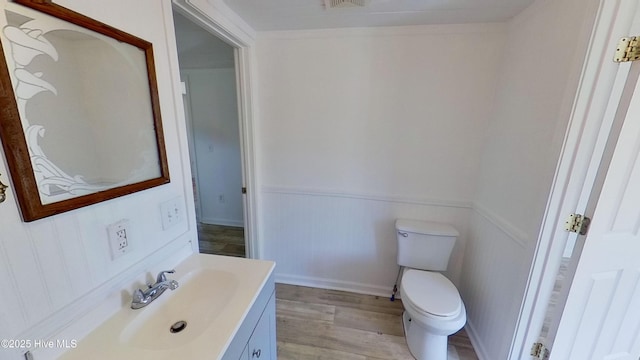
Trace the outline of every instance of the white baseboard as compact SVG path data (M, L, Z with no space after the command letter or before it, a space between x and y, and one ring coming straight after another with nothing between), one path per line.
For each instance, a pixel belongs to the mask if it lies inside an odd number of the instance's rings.
M470 341L472 345L479 360L491 360L487 354L486 348L485 348L480 339L477 332L474 327L471 321L467 319L467 324L465 325L465 329L468 335Z
M285 284L311 287L334 290L345 291L362 294L371 295L390 298L392 293L392 287L385 287L377 285L362 284L354 282L331 279L311 277L276 273L275 276L275 282Z
M244 227L244 222L241 220L219 219L220 218L201 218L200 221L201 223L215 225L229 226L236 227Z
M286 274L281 274L275 273L275 282L278 283L311 287L334 290L346 291L350 292L383 297L390 298L392 292L392 288L388 288L375 285L370 285L332 279L319 278ZM490 359L485 348L480 339L476 330L471 322L467 321L465 328L474 349L479 360L495 360ZM397 298L400 298L399 293Z

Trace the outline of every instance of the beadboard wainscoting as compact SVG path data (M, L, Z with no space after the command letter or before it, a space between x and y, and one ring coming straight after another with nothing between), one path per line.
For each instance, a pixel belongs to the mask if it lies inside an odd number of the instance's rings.
M556 1L536 1L528 8L507 23L507 43L514 46L507 46L502 54L501 70L491 120L485 134L485 141L476 188L462 273L460 290L468 310L468 332L481 360L509 359L513 342L530 270L555 173L582 66L583 59L591 29L589 14L594 5L592 0L560 0ZM525 54L554 54L553 57L532 57Z
M0 206L0 319L0 338L22 340L79 340L108 316L113 309L102 312L97 316L84 316L104 302L107 297L115 297L116 308L123 306L130 298L131 290L151 279L151 273L161 266L174 265L187 255L197 251L197 230L195 226L190 174L182 105L179 92L179 74L170 1L145 0L132 2L121 0L105 3L74 0L63 0L59 4L152 42L165 140L171 183L54 216L27 223L22 221L11 182L6 201ZM127 218L130 224L128 235L130 251L122 256L112 260L106 226ZM171 199L179 199L179 205L184 211L184 221L166 230L162 228L160 204ZM54 355L37 355L33 342L31 348L0 349L0 360L24 359L25 351L31 350L37 359L53 359ZM0 160L0 173L5 184L9 177L5 161ZM3 9L18 5L4 0L0 0ZM12 174L15 179L20 174Z
M467 308L467 331L479 358L484 360L508 358L508 351L513 337L528 273L530 260L526 249L527 239L525 233L499 216L478 204L474 204L468 230L468 240L466 246L459 290Z
M262 201L268 215L262 221L264 257L277 261L276 281L282 283L341 290L384 296L389 296L398 271L394 219L399 218L418 219L452 223L461 233L453 254L447 275L458 287L467 308L468 319L467 330L480 359L506 359L519 312L521 299L528 274L528 237L525 232L480 204L452 201L402 198L341 192L331 192L315 189L264 187L262 194Z
M453 201L401 198L353 193L331 192L318 189L283 188L269 187L263 189L262 199L264 211L262 243L264 257L277 261L276 282L340 290L384 296L389 297L398 272L395 225L395 218L426 220L449 223L456 227L461 234L453 253L447 275L454 283L458 282L467 231L467 226L471 205L462 201Z

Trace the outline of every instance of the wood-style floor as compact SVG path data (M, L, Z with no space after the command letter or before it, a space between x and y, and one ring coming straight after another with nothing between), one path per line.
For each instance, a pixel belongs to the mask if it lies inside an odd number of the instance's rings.
M388 298L331 290L280 284L276 284L276 304L278 360L413 360L405 341L402 325L402 304L400 298L392 303ZM245 257L244 228L204 224L198 224L200 253ZM450 354L449 360L478 360L464 329L449 338Z
M547 307L547 309L541 332L539 336L546 345L552 342L548 339L550 328L554 318L559 319L560 314L558 312L558 306L562 300L560 298L563 287L568 285L565 280L568 274L569 270L568 270L571 258L562 258L559 269L556 277L553 291Z
M387 298L337 291L281 284L276 284L276 304L278 360L414 360L409 351L403 333L401 315L403 310L400 299L392 302ZM459 360L478 360L464 329L449 338L450 354L449 360L456 360L455 352Z
M200 253L222 255L240 257L246 257L245 247L244 228L240 227L236 227L198 223L198 236Z

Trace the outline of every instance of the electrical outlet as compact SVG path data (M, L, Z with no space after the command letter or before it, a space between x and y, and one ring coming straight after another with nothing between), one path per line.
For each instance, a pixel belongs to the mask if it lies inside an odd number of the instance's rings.
M162 225L164 231L175 225L183 221L184 216L183 212L182 201L182 197L178 197L171 200L169 200L160 204L160 208L162 220Z
M131 249L130 237L131 233L130 228L130 222L128 219L124 219L107 226L107 230L112 259L115 259L130 251Z

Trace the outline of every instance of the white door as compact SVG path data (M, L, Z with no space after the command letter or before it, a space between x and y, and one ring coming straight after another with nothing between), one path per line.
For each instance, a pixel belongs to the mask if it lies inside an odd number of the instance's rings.
M618 142L613 155L593 217L592 223L584 243L550 355L550 360L586 360L590 359L615 360L638 360L640 356L640 83L636 83ZM640 67L640 63L635 63L633 67Z

